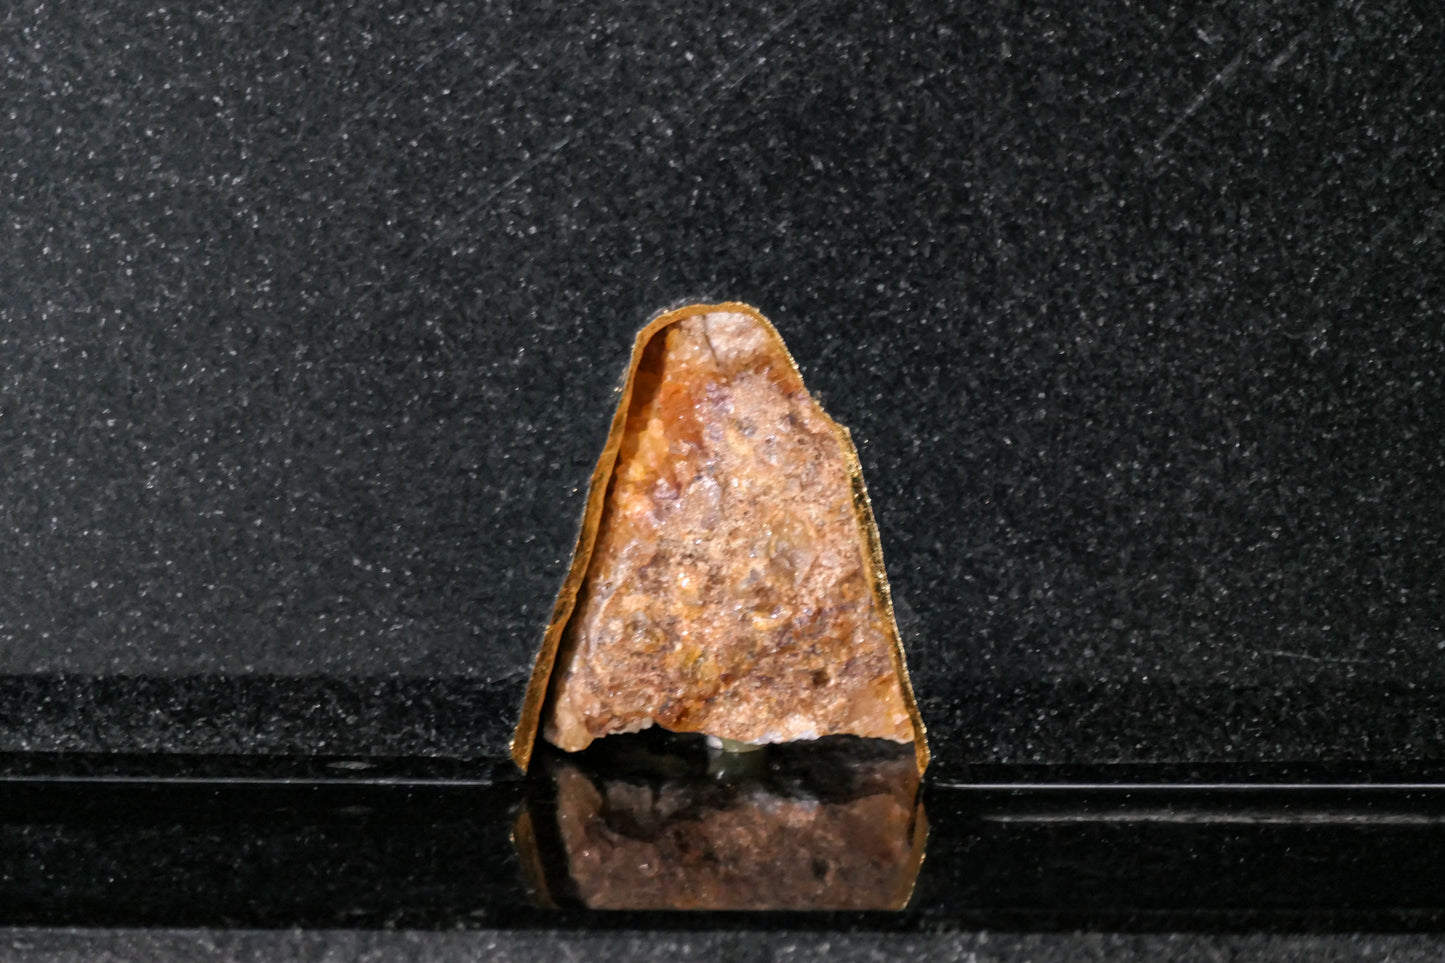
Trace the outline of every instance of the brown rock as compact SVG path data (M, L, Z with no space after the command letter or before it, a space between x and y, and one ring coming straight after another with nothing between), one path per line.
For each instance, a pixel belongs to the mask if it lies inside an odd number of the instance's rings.
M551 677L542 728L547 739L565 750L584 749L594 738L656 726L756 744L848 734L918 743L920 769L926 758L861 477L848 435L808 396L796 367L773 327L745 305L698 306L661 317L639 335L633 370L611 438L598 469L573 573L561 595L513 751L524 766L537 723L526 718Z

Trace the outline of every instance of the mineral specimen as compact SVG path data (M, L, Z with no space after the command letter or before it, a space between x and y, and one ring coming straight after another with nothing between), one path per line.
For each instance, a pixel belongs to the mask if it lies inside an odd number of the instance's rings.
M576 750L607 734L634 732L652 725L755 744L847 734L915 743L920 771L927 757L892 612L867 496L849 436L814 403L781 339L767 321L746 305L698 305L660 317L640 333L611 437L596 472L571 577L561 590L512 752L525 769L540 714L545 738L563 749Z

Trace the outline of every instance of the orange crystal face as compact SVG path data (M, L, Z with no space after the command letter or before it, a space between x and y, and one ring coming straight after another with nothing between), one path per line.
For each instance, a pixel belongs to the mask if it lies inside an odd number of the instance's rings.
M813 402L775 330L757 315L723 306L712 313L686 314L656 331L642 349L617 454L576 604L560 636L541 725L546 739L565 750L580 750L598 737L656 726L756 744L848 734L906 742L922 738L876 551L876 541L848 435Z

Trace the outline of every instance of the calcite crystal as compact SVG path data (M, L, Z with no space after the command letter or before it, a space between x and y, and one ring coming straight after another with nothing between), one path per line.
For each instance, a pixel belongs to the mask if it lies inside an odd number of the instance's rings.
M598 467L572 573L559 598L514 745L514 756L525 769L540 712L544 737L564 750L581 750L596 738L655 725L752 745L846 734L916 743L920 770L927 756L891 609L867 495L849 436L814 403L778 334L764 318L743 304L692 307L659 318L640 333L612 436Z

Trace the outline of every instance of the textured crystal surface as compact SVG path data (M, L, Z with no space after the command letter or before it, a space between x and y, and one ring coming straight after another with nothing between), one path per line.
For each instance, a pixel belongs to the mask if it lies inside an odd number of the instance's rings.
M776 334L761 321L742 313L720 312L686 317L659 330L644 349L595 543L575 610L563 634L544 720L544 736L562 749L577 750L606 734L638 731L652 725L750 743L769 743L847 734L909 742L915 735L893 650L896 630L871 574L864 521L854 500L847 438L812 399Z

